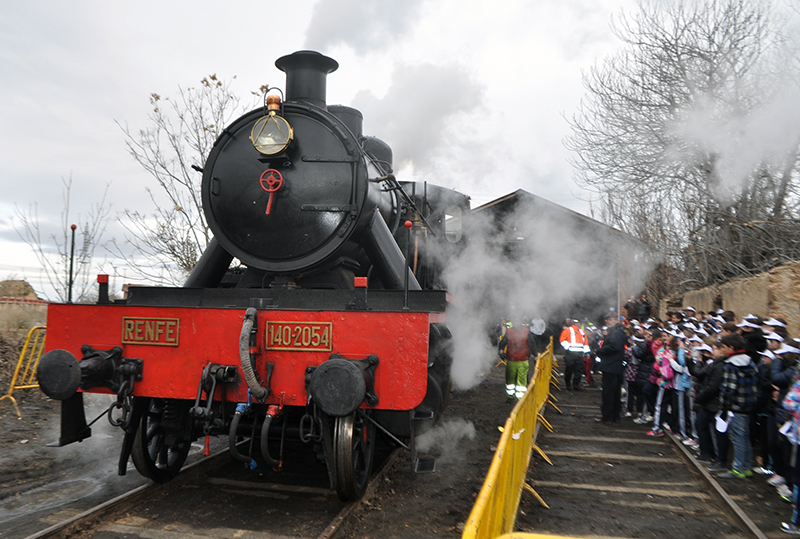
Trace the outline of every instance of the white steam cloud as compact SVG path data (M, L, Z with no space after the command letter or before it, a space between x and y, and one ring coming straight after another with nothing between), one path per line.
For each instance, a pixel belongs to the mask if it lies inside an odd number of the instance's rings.
M748 186L754 173L767 167L774 170L775 176L780 176L785 169L794 165L800 143L800 87L796 81L770 77L771 82L759 87L768 98L752 96L751 102L761 102L749 109L741 101L733 107L734 97L722 100L719 96L701 95L689 106L679 112L681 119L673 124L670 133L680 143L675 145L672 157L677 160L700 161L707 155L713 156L714 160L712 195L722 204L730 204ZM758 89L750 92L758 93Z
M453 299L447 314L448 325L454 337L454 362L450 377L456 389L467 389L479 383L497 360L497 354L489 339L489 331L504 317L510 316L520 323L538 316L548 322L548 329L557 339L565 316L595 319L609 309L616 307L619 290L618 263L633 272L626 293L638 293L650 268L643 262L631 263L633 257L619 235L611 234L609 228L524 192L516 194L519 200L513 212L502 217L502 222L485 210L472 214L468 232L469 243L464 251L445 262L444 282Z
M417 447L420 451L427 453L435 451L449 459L458 454L459 447L461 447L461 441L465 438L472 440L475 438L476 431L473 423L460 418L439 422L434 428L420 436L416 439Z
M470 243L459 256L444 261L444 284L455 300L448 310L448 325L455 339L455 357L451 377L455 387L464 390L479 382L498 358L489 339L489 331L504 316L515 314L546 319L564 316L594 316L616 304L617 258L616 246L606 244L608 235L600 237L586 231L597 224L575 229L576 214L564 219L569 210L545 202L534 205L518 204L516 211L500 225L486 212L478 212L466 233ZM493 80L474 80L474 66L459 63L460 57L435 55L416 65L417 57L394 63L386 90L378 94L365 90L355 94L350 104L364 114L364 133L377 135L393 148L394 168L406 180L423 180L467 193L495 189L498 183L512 177L518 186L527 186L543 180L535 171L540 157L515 155L515 145L508 140L508 126L517 119L506 118L491 101L502 95L488 90L511 68L498 56ZM402 47L402 40L421 30L417 20L422 9L435 9L435 5L421 0L399 3L380 1L333 0L317 3L306 34L306 47L323 51L342 46L352 49L355 54L380 62L384 52ZM376 65L376 72L385 73L387 65ZM585 14L590 2L575 11ZM639 282L628 293L639 292ZM558 336L560 327L548 328ZM517 63L513 63L513 69L524 69Z
M407 0L403 2L396 2L389 0L375 0L368 2L360 0L324 0L316 4L306 35L306 45L313 50L325 50L341 44L352 47L356 52L374 51L384 49L405 35L415 24L419 15L419 10L422 0Z

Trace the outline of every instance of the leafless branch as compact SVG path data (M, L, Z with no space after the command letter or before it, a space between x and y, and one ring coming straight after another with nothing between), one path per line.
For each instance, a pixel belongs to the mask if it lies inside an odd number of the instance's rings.
M76 224L76 236L75 255L73 267L73 301L82 302L89 300L94 292L93 270L97 270L94 257L96 248L100 243L108 223L111 205L106 201L109 185L105 187L100 201L92 204L84 216L71 217L71 201L72 175L68 179L62 178L62 190L63 208L61 214L61 222L57 232L45 233L39 218L37 204L33 203L25 210L15 206L15 229L22 240L30 246L34 253L50 286L55 292L57 301L66 302L69 295L71 243L71 224Z
M214 74L202 79L198 88L178 88L178 97L172 98L153 93L150 97L150 103L153 108L149 116L151 126L134 132L126 125L117 122L125 135L128 152L146 172L155 179L158 189L146 188L155 209L152 213L136 209L126 209L119 219L127 231L125 242L113 242L112 253L126 262L137 276L157 284L180 284L196 263L212 236L202 208L201 191L201 174L193 166L203 167L214 143L226 125L243 110L239 107L240 99L233 94L230 87L232 81L222 81Z
M565 143L573 152L577 183L598 194L600 208L595 211L605 222L637 237L663 256L659 285L674 288L702 286L734 277L756 273L800 256L800 233L798 154L800 150L800 129L790 127L772 147L754 149L776 125L776 121L755 122L786 94L800 98L800 69L783 31L783 20L775 16L766 1L729 0L679 1L675 2L641 1L635 14L618 17L612 29L625 46L583 75L587 93L577 113L571 118L572 134ZM649 290L651 296L658 298L657 290Z

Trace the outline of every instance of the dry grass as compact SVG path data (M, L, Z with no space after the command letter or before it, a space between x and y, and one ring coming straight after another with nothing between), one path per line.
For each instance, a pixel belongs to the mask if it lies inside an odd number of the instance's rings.
M46 305L10 304L0 304L0 332L15 331L21 331L26 332L31 328L38 325L46 325L47 313L47 309Z
M4 330L0 332L0 395L5 394L8 389L22 349L27 334L27 330Z
M46 325L46 306L16 305L2 304L0 308L0 395L6 394L23 345L30 328L40 325Z

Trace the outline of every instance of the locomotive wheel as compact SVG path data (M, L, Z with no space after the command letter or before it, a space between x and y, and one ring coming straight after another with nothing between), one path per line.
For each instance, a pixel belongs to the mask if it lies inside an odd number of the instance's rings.
M161 399L152 399L148 411L143 415L136 435L131 453L131 457L138 472L158 483L163 483L172 479L178 474L188 455L192 443L187 440L168 445L166 433L162 423L167 404Z
M366 412L358 409L354 414L336 418L334 428L334 459L336 467L337 487L337 494L342 501L351 501L359 499L364 495L371 471L375 444L375 427L365 419Z

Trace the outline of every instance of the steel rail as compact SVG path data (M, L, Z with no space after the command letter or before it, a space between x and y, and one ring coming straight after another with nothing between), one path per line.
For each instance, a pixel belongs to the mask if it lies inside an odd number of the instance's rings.
M669 432L665 433L678 448L683 458L694 467L711 487L714 493L721 502L723 507L728 514L741 522L748 532L754 537L758 539L769 539L765 535L718 483L708 471L703 464L695 459L690 452L677 436Z
M154 482L140 486L67 519L26 537L23 539L52 539L69 537L78 532L90 528L97 520L126 508L133 507L154 491L170 491L180 485L180 479L164 484ZM227 448L218 452L203 458L183 468L180 473L181 479L186 478L189 472L209 463L229 453Z
M400 453L400 449L395 449L386 460L380 471L372 477L367 487L364 495L361 499L351 502L345 506L326 528L316 539L331 539L354 512L366 501L374 495L380 480L384 477L399 458Z
M127 492L24 538L25 539L63 539L93 528L103 518L128 510L149 499L153 493L167 492L180 487L183 482L202 466L206 465L229 454L228 448L211 455L184 467L177 479L167 484L152 483L146 484ZM371 477L364 496L360 499L349 503L340 511L316 539L331 539L363 503L374 495L379 482L397 461L401 452L397 448L387 457L380 470Z

